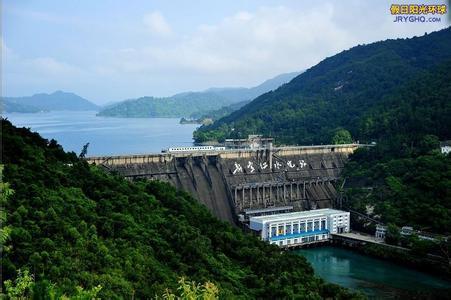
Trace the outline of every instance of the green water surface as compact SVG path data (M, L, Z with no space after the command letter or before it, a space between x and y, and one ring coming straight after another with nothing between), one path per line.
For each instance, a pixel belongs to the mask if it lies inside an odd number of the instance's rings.
M372 299L399 299L424 298L436 299L451 298L451 282L446 281L437 277L401 266L390 262L366 256L353 251L334 247L319 247L306 249L296 250L295 252L305 257L312 265L315 271L316 275L329 282L333 283L362 292Z

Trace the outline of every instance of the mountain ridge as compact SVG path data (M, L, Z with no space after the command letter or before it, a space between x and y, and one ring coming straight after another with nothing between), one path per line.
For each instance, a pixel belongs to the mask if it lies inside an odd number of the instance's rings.
M31 96L17 97L4 97L3 100L6 112L28 112L51 111L71 110L74 111L99 110L99 106L84 98L72 92L64 92L59 90L50 94L46 93L38 93Z
M356 139L360 138L358 125L364 113L379 103L381 99L412 79L418 72L429 69L441 62L451 58L451 29L447 28L439 31L408 39L387 40L354 47L327 58L296 77L288 83L273 91L263 94L238 110L208 126L203 126L193 134L197 142L229 138L244 137L248 134L256 133L274 136L280 143L293 144L314 144L329 143L335 132L341 128L347 128Z
M273 78L267 80L258 86L250 88L211 88L198 92L191 92L193 91L179 93L169 97L163 97L159 98L149 96L125 100L109 106L101 110L98 114L100 116L125 117L182 117L189 118L198 117L223 108L229 107L234 104L245 101L249 101L258 96L264 91L276 88L290 80L300 72L293 72L281 74Z

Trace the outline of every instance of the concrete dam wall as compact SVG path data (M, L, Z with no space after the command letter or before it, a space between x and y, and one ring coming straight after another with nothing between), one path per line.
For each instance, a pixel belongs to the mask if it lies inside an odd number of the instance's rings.
M143 178L166 181L178 188L187 191L205 205L219 218L231 222L235 222L238 215L248 210L276 207L291 206L296 210L305 210L319 208L331 207L337 193L334 185L349 155L361 145L353 144L349 145L294 147L249 150L251 149L197 152L101 157L91 157L86 159L90 163L94 163L108 170L117 172L128 179Z

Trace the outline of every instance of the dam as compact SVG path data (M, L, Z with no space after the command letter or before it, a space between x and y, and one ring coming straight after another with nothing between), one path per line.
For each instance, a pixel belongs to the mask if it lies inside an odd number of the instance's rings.
M201 202L218 218L233 223L245 220L252 216L280 211L289 212L333 207L337 194L335 185L350 154L360 147L369 146L360 144L274 147L247 149L230 149L216 148L211 151L196 151L119 156L86 157L88 163L95 164L109 171L113 171L130 180L141 178L166 181L178 188L186 191Z

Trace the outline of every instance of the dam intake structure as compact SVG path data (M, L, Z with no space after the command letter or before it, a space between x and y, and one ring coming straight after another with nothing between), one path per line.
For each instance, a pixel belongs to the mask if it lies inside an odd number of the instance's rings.
M358 147L367 146L360 144L337 145L274 147L251 149L217 149L205 152L200 151L121 156L95 157L86 157L88 163L95 164L109 171L114 171L128 179L146 178L152 180L162 180L190 193L202 203L215 215L219 218L233 223L246 220L249 216L280 211L298 211L332 207L337 196L335 185L348 158Z

